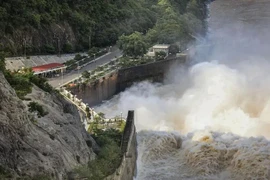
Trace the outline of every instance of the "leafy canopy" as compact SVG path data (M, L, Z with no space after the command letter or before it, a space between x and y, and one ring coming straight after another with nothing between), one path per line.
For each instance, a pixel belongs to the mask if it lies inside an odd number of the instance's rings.
M124 51L123 52L124 56L139 57L143 56L147 51L147 47L146 43L142 34L138 32L135 32L128 36L123 35L120 37L118 42L119 46L120 49Z

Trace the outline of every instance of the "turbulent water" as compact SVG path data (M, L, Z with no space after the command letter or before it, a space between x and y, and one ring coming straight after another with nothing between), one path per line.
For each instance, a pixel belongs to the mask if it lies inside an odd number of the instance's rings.
M172 69L167 78L167 85L155 84L147 82L136 84L97 109L104 112L109 116L117 115L130 109L135 109L138 146L137 173L136 180L175 180L181 179L185 180L202 179L232 179L236 180L249 179L270 179L270 50L270 36L268 32L270 25L270 0L216 0L210 6L209 33L204 43L211 44L210 49L204 51L209 53L200 54L201 50L194 57L195 64L189 67L184 66ZM205 62L200 61L207 58Z

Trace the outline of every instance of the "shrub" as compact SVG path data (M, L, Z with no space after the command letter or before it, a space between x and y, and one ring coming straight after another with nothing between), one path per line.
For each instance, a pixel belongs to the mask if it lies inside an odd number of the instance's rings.
M0 167L0 179L12 179L13 177L11 172L10 172L5 168L1 166Z
M169 49L169 53L175 54L179 52L180 50L179 46L177 44L173 44L171 45L170 45Z
M5 56L6 56L5 52L1 51L0 52L0 71L4 72L6 69Z
M30 81L37 86L43 90L50 93L51 92L53 91L53 87L50 85L48 83L46 79L42 77L36 76L32 76L31 78L30 76Z
M76 54L74 58L74 60L78 61L82 59L82 58L81 54Z
M98 53L99 49L97 47L93 47L88 51L88 55L91 56L97 53Z
M90 73L88 71L84 71L82 74L82 77L88 79L90 77Z
M72 60L69 60L64 63L67 67L68 66L74 64L76 62L73 58Z
M106 73L102 72L98 75L100 76L104 76L105 74Z
M50 54L54 54L56 51L54 46L49 44L46 44L46 46L45 44L43 48L45 52Z
M49 113L45 111L41 105L36 102L30 102L28 105L30 113L31 112L37 112L38 117L43 117Z
M111 129L104 131L100 130L96 130L94 137L93 135L94 138L101 148L96 159L93 161L89 162L88 166L82 166L76 169L75 170L75 171L79 177L80 178L87 178L93 180L98 180L102 179L111 174L118 168L121 162L121 158L122 156L120 147L122 134L118 131L113 129Z
M49 175L43 174L37 174L39 175L35 175L31 177L27 176L28 177L24 176L20 178L17 179L22 180L51 180L52 179Z
M75 51L73 51L73 46L71 45L72 44L68 42L64 44L63 47L63 52L67 53L71 53Z
M97 69L97 71L101 71L105 68L102 66L98 66Z
M155 57L157 61L164 60L165 56L166 56L166 52L162 51L158 52L156 52L155 55Z
M120 132L124 132L125 126L126 126L126 122L123 120L122 119L119 126Z
M32 74L13 73L12 73L9 71L5 71L5 77L11 86L15 91L17 95L20 99L24 99L24 96L32 92L32 85L30 81L29 80L30 77L32 77Z

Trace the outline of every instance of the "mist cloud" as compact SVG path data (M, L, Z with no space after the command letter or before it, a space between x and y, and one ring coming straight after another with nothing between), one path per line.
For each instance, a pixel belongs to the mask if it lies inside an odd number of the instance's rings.
M138 131L138 149L139 153L138 160L138 179L148 179L152 177L174 179L184 178L204 179L234 179L256 177L270 178L269 171L266 167L270 166L269 154L270 124L270 36L269 32L270 22L267 14L270 3L264 0L253 1L218 0L211 4L208 35L205 40L191 47L193 52L192 61L185 65L173 67L168 74L164 84L153 84L146 81L134 85L107 103L97 109L111 116L125 112L131 109L135 110L136 119L135 123ZM180 137L183 141L181 148L177 150L174 145Z

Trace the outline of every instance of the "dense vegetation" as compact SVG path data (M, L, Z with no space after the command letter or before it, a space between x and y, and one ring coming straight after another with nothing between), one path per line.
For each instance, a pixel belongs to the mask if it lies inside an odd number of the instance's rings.
M145 32L135 32L129 35L124 35L120 36L118 43L119 47L124 51L124 55L131 56L135 58L139 56L143 56L148 48L152 45L156 43L163 44L169 44L180 47L180 50L184 50L189 42L198 38L205 32L205 22L206 12L205 1L197 0L181 0L183 1L175 0L159 0L157 4L153 5L155 1L149 1L149 4L152 4L151 8L154 13L155 11L155 18L156 22L154 26Z
M22 54L45 53L70 52L83 50L95 46L105 46L114 44L122 34L130 34L136 31L147 35L148 42L172 43L180 39L183 41L189 39L203 27L201 21L206 16L202 7L202 3L206 0L108 0L19 0L0 1L0 30L1 38L0 51L5 51L15 55ZM70 27L72 32L69 31Z
M112 129L108 129L104 131L99 129L95 129L92 136L101 148L97 155L98 155L96 159L88 163L88 165L79 167L75 170L78 179L83 179L100 180L111 174L120 166L122 154L121 153L121 142L122 132L118 130Z

